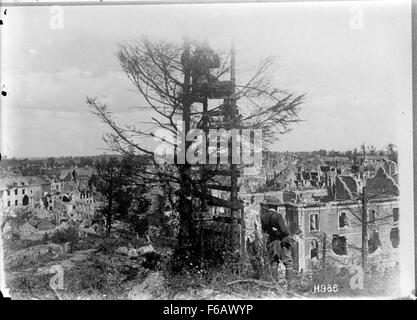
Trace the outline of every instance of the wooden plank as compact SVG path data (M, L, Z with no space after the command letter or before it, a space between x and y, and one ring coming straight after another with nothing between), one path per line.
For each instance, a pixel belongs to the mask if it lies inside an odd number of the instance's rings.
M225 191L229 191L230 193L231 189L231 186L217 185L212 184L209 184L208 183L207 188L212 189Z
M223 168L222 170L218 170L214 173L216 173L216 175L227 176L231 176L233 173L233 171L229 169L224 170ZM237 171L236 174L237 177L241 176L240 175L239 171Z
M237 209L235 210L242 208L243 206L240 201L236 201L232 202L232 201L219 198L209 195L206 196L207 203L208 205L212 206L227 207L225 208Z

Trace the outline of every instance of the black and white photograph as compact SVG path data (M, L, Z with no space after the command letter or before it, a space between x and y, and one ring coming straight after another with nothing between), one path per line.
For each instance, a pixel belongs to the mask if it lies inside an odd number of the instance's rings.
M412 1L236 1L195 3L176 1L0 1L0 296L15 300L286 300L415 299L415 238L414 233L412 11ZM250 314L253 305L231 305L204 310L208 316L227 314ZM178 309L168 302L160 314L194 316L202 309Z

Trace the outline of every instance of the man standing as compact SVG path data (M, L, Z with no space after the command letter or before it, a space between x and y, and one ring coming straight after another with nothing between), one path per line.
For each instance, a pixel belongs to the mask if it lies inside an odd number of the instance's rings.
M267 246L271 261L271 265L276 263L278 269L279 262L282 261L286 269L286 278L290 286L292 286L292 282L294 275L292 253L292 240L290 237L290 232L282 215L273 209L270 209L261 213L261 219L262 231L268 234L268 239Z

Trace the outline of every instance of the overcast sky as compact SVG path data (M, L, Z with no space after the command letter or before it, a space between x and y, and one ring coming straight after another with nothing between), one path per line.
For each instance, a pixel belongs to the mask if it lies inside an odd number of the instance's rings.
M105 145L101 137L108 129L89 113L85 100L87 96L96 96L111 107L121 123L139 121L148 116L131 107L144 105L121 70L115 55L119 44L141 36L164 38L181 41L184 34L207 39L214 48L227 51L231 35L235 36L238 62L237 78L244 78L247 71L266 56L274 56L279 65L273 80L278 87L307 96L300 115L304 122L293 126L291 132L278 138L272 150L290 151L325 149L347 150L357 147L363 142L381 148L390 142L398 143L398 120L403 110L411 107L411 20L409 3L397 1L392 3L353 4L349 3L206 5L71 7L64 7L64 29L51 29L50 23L52 15L49 7L8 8L1 34L1 58L2 84L9 95L1 98L1 130L2 154L19 157L30 156L90 155L104 152ZM358 19L363 14L362 28Z

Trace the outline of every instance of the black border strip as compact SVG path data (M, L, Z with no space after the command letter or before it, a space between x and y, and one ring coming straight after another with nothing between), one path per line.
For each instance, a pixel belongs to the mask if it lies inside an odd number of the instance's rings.
M412 0L411 14L412 16L412 78L412 87L413 123L413 170L414 192L414 237L415 241L414 250L415 266L414 264L415 279L414 296L416 296L417 282L417 253L416 249L417 245L417 216L416 212L417 208L417 164L415 159L417 159L417 130L416 126L417 122L417 108L416 104L417 98L417 56L416 58L417 50L417 0Z

